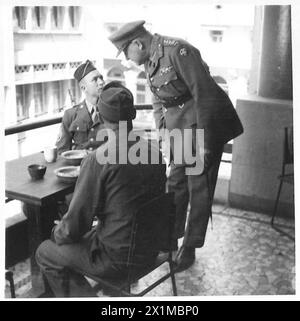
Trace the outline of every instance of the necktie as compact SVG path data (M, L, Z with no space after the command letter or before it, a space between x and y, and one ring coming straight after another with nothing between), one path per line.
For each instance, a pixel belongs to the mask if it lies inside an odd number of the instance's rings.
M91 110L91 116L93 123L97 122L98 120L98 113L95 107L93 106Z
M94 105L91 110L91 114L90 112L92 120L94 122L95 117L96 113Z

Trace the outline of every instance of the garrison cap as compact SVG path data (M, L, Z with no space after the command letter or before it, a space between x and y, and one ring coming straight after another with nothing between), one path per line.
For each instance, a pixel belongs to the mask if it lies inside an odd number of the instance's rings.
M128 45L129 45L131 41L135 39L140 35L146 31L146 30L143 25L145 24L145 20L137 20L139 21L135 21L124 24L123 26L112 34L110 35L109 40L117 47L118 51L117 57Z
M74 77L78 82L82 79L89 73L94 70L96 70L95 66L93 64L90 60L86 60L86 62L79 65L77 69L76 69L74 73Z
M98 109L101 116L105 119L113 123L117 123L120 121L126 121L133 120L136 115L136 111L133 104L133 97L129 89L123 86L121 87L109 87L103 90L99 97L98 104Z

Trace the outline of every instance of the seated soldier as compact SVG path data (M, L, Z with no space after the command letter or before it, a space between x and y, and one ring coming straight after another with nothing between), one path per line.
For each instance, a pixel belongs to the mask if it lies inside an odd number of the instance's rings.
M62 121L58 138L56 144L58 151L58 155L65 151L73 149L86 149L91 151L97 148L101 144L96 139L97 132L103 127L103 122L96 107L99 96L103 88L104 84L103 76L99 72L92 63L92 62L88 60L79 66L74 73L74 77L78 82L81 89L85 96L85 99L79 104L65 111Z
M80 173L69 209L57 226L53 228L51 240L44 241L37 250L36 255L37 262L46 277L55 296L86 297L97 296L94 291L83 275L103 277L111 277L124 276L129 249L134 214L141 205L165 192L166 175L161 153L156 149L151 147L149 141L137 136L140 151L145 151L149 160L152 156L159 161L154 164L131 161L130 154L132 146L136 143L133 139L132 122L136 114L133 104L133 96L129 90L120 86L119 88L109 87L101 93L98 106L107 132L113 133L113 137L108 136L108 140L84 159L81 165ZM141 267L153 263L159 253L147 252L136 260ZM137 244L136 246L144 249L148 245L147 240L142 238L143 244ZM94 217L98 218L99 222L96 227L92 227ZM124 131L123 124L127 124Z

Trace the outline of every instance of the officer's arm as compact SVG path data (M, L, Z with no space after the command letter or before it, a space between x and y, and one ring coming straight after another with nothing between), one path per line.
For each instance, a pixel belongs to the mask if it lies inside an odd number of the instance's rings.
M102 184L100 179L102 170L102 166L98 164L95 154L89 154L83 161L80 170L80 174L77 181L71 203L70 204L68 212L64 215L62 219L53 231L53 237L56 243L59 244L73 243L78 241L86 233L91 230L93 221L101 206Z
M198 128L202 128L205 130L204 137L205 154L208 155L216 143L216 134L214 128L212 128L211 123L215 113L216 98L220 95L218 95L214 81L210 75L209 70L206 64L202 59L199 51L195 48L185 44L181 44L173 50L171 58L174 68L178 75L188 88L193 98L194 102L193 106L194 106L196 114Z
M65 112L63 117L62 122L60 126L58 137L56 143L58 154L60 154L65 151L70 150L72 146L72 136L68 129L71 122L70 116L69 116L67 112Z
M194 105L196 109L197 117L197 121L200 128L204 128L209 117L212 111L212 106L214 103L214 98L215 84L209 73L206 63L204 63L199 52L196 48L186 45L186 44L175 47L171 54L171 60L175 70L179 77L186 85L195 102Z

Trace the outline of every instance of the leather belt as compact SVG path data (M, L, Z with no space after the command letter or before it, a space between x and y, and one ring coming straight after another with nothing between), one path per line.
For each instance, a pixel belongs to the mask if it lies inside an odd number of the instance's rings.
M176 107L183 104L192 98L191 94L190 93L177 97L166 100L160 100L160 101L163 105L163 107L168 108Z

